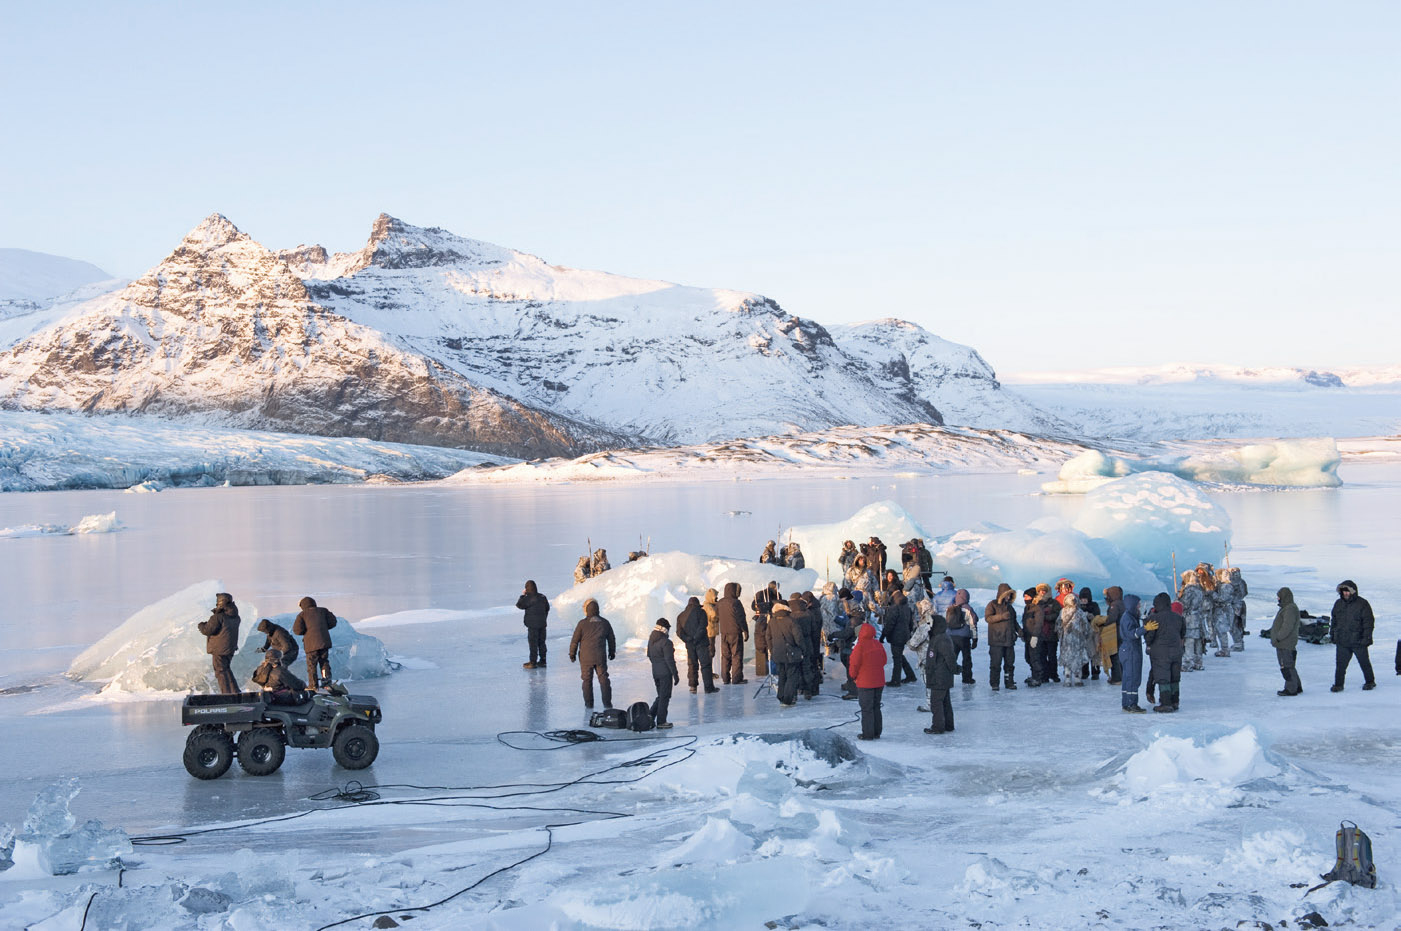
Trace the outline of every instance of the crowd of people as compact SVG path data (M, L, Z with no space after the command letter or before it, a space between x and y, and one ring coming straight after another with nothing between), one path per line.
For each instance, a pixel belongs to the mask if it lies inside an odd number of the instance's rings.
M889 567L887 546L875 536L861 545L846 540L838 557L842 582L827 581L820 590L783 594L776 580L755 592L746 606L740 583L731 582L690 597L673 624L684 648L687 684L691 692L717 693L723 685L746 685L746 651L752 659L754 676L771 678L779 704L785 708L820 695L829 663L838 663L842 697L860 703L861 739L880 738L882 691L918 681L906 650L915 652L929 696L930 735L954 730L951 690L956 684L975 685L974 652L986 640L990 690L1017 690L1016 654L1020 652L1028 673L1020 684L1032 688L1055 683L1071 689L1102 678L1119 687L1123 713L1146 713L1141 695L1156 713L1174 713L1180 708L1182 674L1205 669L1207 653L1222 661L1245 649L1246 583L1238 568L1202 564L1181 574L1177 592L1156 592L1145 613L1142 597L1112 585L1102 590L1103 608L1090 589L1065 578L1023 589L1019 606L1015 587L1003 581L981 612L972 606L970 593L946 575L933 587L933 559L921 539L900 545L900 570ZM1355 659L1364 674L1364 691L1376 687L1368 652L1375 623L1370 606L1350 580L1340 584L1332 614L1337 663L1333 691L1342 691L1349 664ZM585 706L593 709L595 680L605 707L613 707L607 663L616 658L616 638L596 599L589 599L570 641L570 660L580 664ZM1300 616L1289 588L1279 589L1277 612L1268 634L1285 684L1276 694L1288 697L1303 692L1296 666ZM672 687L681 683L672 640L673 619L657 618L646 649L658 695L651 710L659 726L667 726ZM518 601L530 633L530 669L545 665L544 627L550 604L531 581ZM759 562L801 569L805 562L799 545L767 542Z

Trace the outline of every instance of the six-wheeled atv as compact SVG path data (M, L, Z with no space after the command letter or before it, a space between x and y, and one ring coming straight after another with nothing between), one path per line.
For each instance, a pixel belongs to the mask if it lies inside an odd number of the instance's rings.
M194 727L187 739L182 761L190 775L200 779L214 779L226 773L236 753L240 766L251 775L267 775L276 771L284 761L286 748L330 748L337 763L348 769L362 769L374 763L379 747L374 727L383 719L379 704L374 697L349 695L337 684L328 693L319 691L294 693L295 703L275 703L271 692L244 692L236 694L193 694L186 696L182 708L182 724Z

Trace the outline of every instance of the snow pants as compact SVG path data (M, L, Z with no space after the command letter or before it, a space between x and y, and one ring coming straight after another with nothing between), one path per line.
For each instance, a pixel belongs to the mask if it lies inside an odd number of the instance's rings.
M695 644L686 644L687 654L687 668L688 686L693 691L697 688L700 681L704 682L706 692L714 688L712 665L712 657L709 651L709 645L707 640L702 640Z
M1373 668L1369 659L1368 646L1356 645L1351 646L1340 644L1336 644L1335 686L1340 687L1344 685L1346 673L1352 657L1356 657L1359 666L1364 676L1364 683L1375 683Z
M740 635L736 634L732 636L725 636L722 641L721 664L721 676L723 684L740 683L745 682L743 669L744 649L744 641Z
M1205 650L1204 640L1200 637L1188 636L1185 641L1184 654L1181 667L1185 670L1200 670L1204 668L1203 658Z
M778 663L777 697L780 704L791 705L795 703L799 689L806 678L803 663Z
M219 693L224 694L236 694L241 691L231 671L230 662L232 657L228 655L211 655L211 662Z
M329 659L329 650L310 650L306 651L307 677L308 688L316 688L322 685L329 685L332 681L332 674Z
M1060 678L1057 672L1058 662L1058 639L1041 638L1038 645L1040 656L1042 682L1049 680L1059 682Z
M1138 706L1138 695L1142 675L1143 655L1138 643L1121 643L1117 658L1121 673L1121 707L1126 709Z
M882 723L881 701L883 688L857 688L857 694L860 708L862 736L865 739L873 739L881 737Z
M673 681L670 675L653 676L657 695L656 699L652 705L651 710L655 725L666 724L669 705L673 690Z
M954 730L954 722L953 707L949 689L929 689L929 706L931 713L931 730L937 733L942 733Z
M989 644L990 668L990 681L994 689L998 687L1000 667L1007 686L1015 686L1015 677L1014 666L1015 662L1014 651L1014 645L1000 646Z
M972 636L966 637L951 636L955 657L958 661L963 684L974 684L972 660Z
M1296 669L1297 650L1276 649L1278 661L1284 682L1284 692L1290 695L1297 695L1303 690Z
M892 641L890 642L891 654L891 679L888 685L896 686L902 682L914 682L916 678L913 668L906 657L905 650L908 641Z
M596 675L599 682L604 708L612 708L612 698L611 683L606 663L590 664L581 664L582 689L585 706L591 709L594 705L593 679Z
M752 640L753 640L755 665L755 676L762 678L770 674L769 664L770 650L770 642L767 616L756 616L754 620Z
M528 637L529 662L536 665L546 664L546 627L527 627Z

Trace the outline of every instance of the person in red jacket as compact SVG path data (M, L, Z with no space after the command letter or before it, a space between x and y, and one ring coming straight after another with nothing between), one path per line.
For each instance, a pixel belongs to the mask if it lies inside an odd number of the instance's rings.
M858 737L862 740L879 739L882 730L881 697L885 683L886 649L877 641L875 629L871 624L864 624L858 630L857 641L849 662L849 672L856 685L861 714L862 733Z

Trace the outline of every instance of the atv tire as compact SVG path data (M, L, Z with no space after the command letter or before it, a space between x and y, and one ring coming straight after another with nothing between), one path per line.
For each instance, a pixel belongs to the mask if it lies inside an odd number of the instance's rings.
M352 723L342 728L335 736L332 746L335 761L344 768L354 770L362 769L371 765L378 756L379 742L372 728L359 724Z
M239 764L244 771L253 776L265 776L276 772L285 760L286 746L281 734L270 728L256 728L240 735L237 744L237 755Z
M215 779L227 772L231 765L234 755L234 744L228 733L221 729L200 727L189 735L183 755L183 763L188 773L196 778L203 780Z

